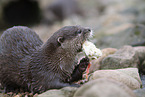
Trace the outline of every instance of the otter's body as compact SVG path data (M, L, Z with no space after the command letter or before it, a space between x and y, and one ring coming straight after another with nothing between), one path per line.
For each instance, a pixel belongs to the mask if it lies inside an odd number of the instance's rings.
M83 71L85 71L86 68L89 61L87 57L81 60L79 64L77 64L76 55L81 51L83 42L88 38L90 30L88 29L83 28L79 26L67 26L61 29L56 32L48 39L46 43L43 44L43 43L36 33L27 27L18 26L9 29L5 31L1 37L0 42L1 45L0 50L0 81L2 85L5 89L5 92L26 92L26 91L34 93L41 93L49 89L57 88L61 88L67 86L77 86L76 84L72 84L72 82L76 81L80 79L81 79Z

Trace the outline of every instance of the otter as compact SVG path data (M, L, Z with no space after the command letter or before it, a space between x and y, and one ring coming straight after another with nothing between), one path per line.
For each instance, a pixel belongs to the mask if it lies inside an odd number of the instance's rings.
M91 30L90 29L79 26L66 26L57 31L44 43L42 41L39 37L34 31L27 27L23 26L14 26L14 27L7 29L2 35L0 39L0 82L4 88L5 93L12 92L16 93L21 92L30 92L34 94L37 93L41 93L47 91L45 90L53 89L57 89L68 86L77 87L80 85L73 83L78 80L82 79L82 75L83 73L86 69L89 63L89 61L88 57L82 58L79 63L76 57L78 53L82 51L82 44L89 38Z

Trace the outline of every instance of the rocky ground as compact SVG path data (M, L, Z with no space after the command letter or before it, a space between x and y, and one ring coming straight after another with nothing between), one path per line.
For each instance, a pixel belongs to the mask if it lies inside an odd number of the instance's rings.
M55 31L64 26L71 25L79 25L89 27L93 29L94 35L91 41L95 43L96 46L102 50L103 54L99 59L91 61L91 65L89 77L88 81L83 82L83 80L86 80L84 74L84 78L81 83L85 83L81 87L77 88L71 87L66 87L61 89L57 89L49 90L41 94L34 96L43 97L145 97L145 17L145 0L93 0L87 1L89 0L83 0L83 2L79 0L80 5L85 15L82 17L77 15L73 15L65 19L61 22L56 22L51 26L39 24L31 27L34 30L40 35L41 39L45 42ZM19 94L14 97L21 97L21 94ZM2 96L9 96L4 94L0 94ZM28 95L32 96L31 94Z

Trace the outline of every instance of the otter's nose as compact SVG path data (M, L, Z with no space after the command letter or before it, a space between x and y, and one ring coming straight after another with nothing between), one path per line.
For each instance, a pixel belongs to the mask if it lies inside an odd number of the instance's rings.
M92 31L90 30L92 29L88 28L84 30L84 33L88 33Z
M86 32L91 32L91 29L87 28L89 29L86 29Z

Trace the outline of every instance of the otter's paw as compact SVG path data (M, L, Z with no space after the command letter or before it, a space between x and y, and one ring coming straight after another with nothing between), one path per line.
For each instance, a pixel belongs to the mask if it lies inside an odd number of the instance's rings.
M90 58L86 57L82 59L81 60L79 64L79 72L84 72L86 69L89 63L89 59Z

